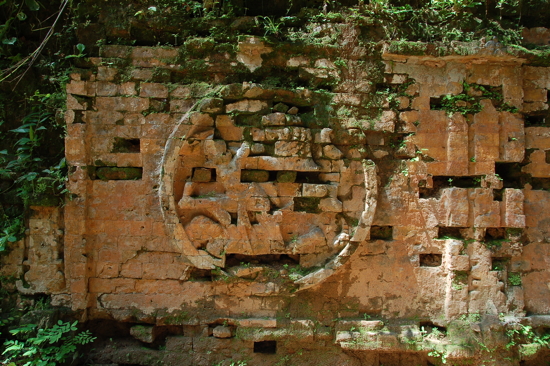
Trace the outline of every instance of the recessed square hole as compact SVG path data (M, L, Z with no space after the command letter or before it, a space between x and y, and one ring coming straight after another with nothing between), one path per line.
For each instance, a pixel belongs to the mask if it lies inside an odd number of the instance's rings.
M506 238L506 229L504 228L486 228L485 240L502 240Z
M376 86L376 91L379 92L387 92L391 90L391 85L388 83L377 83Z
M440 254L420 254L419 256L420 262L420 266L423 267L437 267L441 265L442 263L442 255Z
M502 189L498 189L500 190L494 189L493 192L493 200L495 201L502 202L503 198L503 196L504 188Z
M531 183L530 181L533 190L550 190L550 178L531 178Z
M504 271L507 267L509 260L509 258L503 257L492 257L491 260L491 270L494 271Z
M75 115L73 124L83 124L85 123L83 119L84 113L83 111L74 111Z
M276 354L277 346L277 342L275 341L261 341L257 342L254 342L254 348L253 352L255 353L272 354Z
M372 226L370 232L370 236L371 240L392 240L393 238L393 227L391 226Z
M107 181L108 180L141 180L143 173L143 168L139 167L96 167L94 174L94 179Z
M264 182L268 182L270 179L270 172L266 170L241 170L241 177L240 181L243 182L258 182L256 183Z
M430 109L433 110L441 110L443 109L442 102L442 98L440 97L431 97L430 100Z
M140 153L140 139L127 139L116 137L115 136L113 144L112 153Z
M442 335L446 335L447 331L447 328L440 326L434 324L433 322L429 321L423 321L419 323L420 328L424 328L422 329L427 333L425 334L430 334L434 332L438 332Z
M546 113L542 113L538 112L540 113L536 113L524 115L524 119L525 127L547 127L549 122Z
M438 230L438 239L464 239L461 230L467 229L463 227L439 227Z
M191 181L194 182L200 183L215 182L216 180L216 169L212 168L193 168L193 171Z
M314 197L293 197L294 206L294 210L298 212L319 213L320 211L319 206L320 202L320 198Z
M312 172L296 172L296 177L295 182L298 183L302 183L319 184L324 183L320 178L320 173Z

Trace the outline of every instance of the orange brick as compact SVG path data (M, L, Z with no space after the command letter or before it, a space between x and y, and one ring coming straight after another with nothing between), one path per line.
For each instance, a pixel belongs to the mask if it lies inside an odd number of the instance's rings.
M93 293L129 293L135 291L135 279L130 279L118 278L112 279L90 278L89 281L89 291Z
M168 91L167 87L162 84L156 83L141 83L140 86L140 97L163 98L167 98L168 96Z
M179 281L173 280L165 280L161 281L157 280L137 280L136 283L136 291L140 293L146 294L159 293L174 294L181 293L182 287Z

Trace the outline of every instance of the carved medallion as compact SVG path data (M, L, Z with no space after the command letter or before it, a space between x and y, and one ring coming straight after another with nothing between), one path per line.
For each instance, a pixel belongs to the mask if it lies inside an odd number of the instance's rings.
M244 263L260 263L265 264L291 261L305 268L319 268L310 274L295 281L302 289L318 283L333 273L368 235L376 204L376 167L366 158L367 149L365 137L360 128L346 127L331 115L325 95L305 90L295 91L262 88L245 84L240 91L239 86L230 85L220 92L221 98L203 98L194 107L196 111L187 113L174 131L166 147L160 194L168 228L176 246L194 267L203 269L224 268Z

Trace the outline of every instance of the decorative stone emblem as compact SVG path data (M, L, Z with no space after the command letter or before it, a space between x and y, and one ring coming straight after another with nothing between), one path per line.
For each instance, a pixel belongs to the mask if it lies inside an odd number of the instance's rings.
M305 268L320 267L317 271L296 281L302 289L318 283L333 273L355 249L360 242L368 238L376 203L376 167L366 156L364 136L360 129L346 129L326 113L322 95L306 91L268 90L246 83L234 96L235 86L228 86L221 93L224 98L206 98L194 106L200 111L187 113L174 131L166 149L162 181L161 197L168 228L175 244L193 266L203 269L223 268L245 263L268 263L289 259Z

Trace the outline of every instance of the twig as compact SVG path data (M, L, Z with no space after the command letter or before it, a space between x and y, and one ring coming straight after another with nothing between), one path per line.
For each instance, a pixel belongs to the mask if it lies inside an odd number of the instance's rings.
M53 34L55 27L66 7L69 1L70 0L64 0L60 7L60 9L56 18L45 37L37 49L14 65L5 70L0 73L0 82L4 81L11 76L27 63L28 63L27 69L20 75L16 78L17 82L14 87L15 89L24 76L30 69L42 51Z

